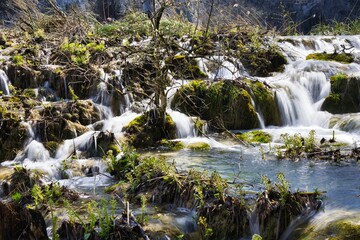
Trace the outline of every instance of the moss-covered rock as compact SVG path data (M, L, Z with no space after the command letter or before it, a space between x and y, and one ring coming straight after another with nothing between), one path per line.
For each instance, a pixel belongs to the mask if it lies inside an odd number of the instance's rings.
M259 81L249 81L247 82L251 90L251 92L254 96L254 100L256 105L257 110L262 113L263 119L264 117L264 122L266 126L269 125L279 126L281 125L281 121L280 112L273 93L270 88L263 83Z
M170 141L166 139L162 139L160 145L160 147L162 147L168 150L175 151L180 150L186 147L185 146L181 141Z
M269 143L272 141L272 137L269 133L259 130L253 130L255 131L251 131L235 135L240 139L249 142L267 143Z
M360 239L360 227L359 220L358 216L346 216L349 214L345 214L346 217L339 219L333 219L332 221L330 218L328 224L324 225L316 226L311 225L308 227L301 233L302 239L307 240L315 239L322 240L330 239L333 240L337 240Z
M243 53L240 54L240 59L246 69L253 75L263 77L269 76L273 72L280 72L284 71L287 61L283 54L277 49L273 48L269 48L267 49L260 49L256 50L252 49L248 49Z
M186 79L198 79L205 78L208 76L203 72L201 71L196 60L194 58L190 58L182 55L177 55L172 58L173 59L167 59L166 61L166 65L167 63L169 70L173 72L175 78Z
M204 142L194 142L196 143L191 143L187 145L187 149L188 148L192 150L210 150L211 148L209 144Z
M346 64L350 63L354 61L354 57L352 54L346 53L329 53L324 52L320 53L315 53L307 55L306 60L312 60L310 59L317 60L330 61L334 61L342 63L346 63Z
M223 130L224 128L231 129L249 129L259 127L259 121L255 110L252 104L252 100L250 95L246 88L246 83L239 81L221 81L214 83L196 80L180 88L177 92L171 104L173 108L177 109L190 115L200 116L200 118L206 120L211 128L215 130Z
M4 160L13 160L17 154L22 148L25 141L27 137L27 129L25 125L21 123L22 119L24 113L22 108L21 103L13 101L11 103L10 100L6 102L1 101L0 104L0 140L1 144L0 151L0 162Z
M360 80L356 77L351 77L341 73L336 75L335 75L330 78L331 87L331 91L329 95L325 100L322 105L321 109L329 112L334 114L347 113L354 113L360 111L360 95L358 94L360 90Z
M147 112L131 121L128 125L124 127L127 137L131 145L137 148L144 148L158 145L158 143L163 139L172 139L176 138L176 127L174 122L170 116L166 113L165 121L159 117L162 114L157 111L153 109Z

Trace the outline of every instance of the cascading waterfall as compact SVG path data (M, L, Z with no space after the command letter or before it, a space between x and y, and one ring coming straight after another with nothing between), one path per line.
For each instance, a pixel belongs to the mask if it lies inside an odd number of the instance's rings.
M122 70L115 70L115 79L119 82L120 86L120 90L122 91L123 95L123 100L120 104L120 113L122 114L126 112L130 108L131 104L131 97L130 93L127 92L125 87L124 86L122 75L123 74Z
M177 134L178 138L184 138L195 137L196 135L194 120L186 115L180 112L176 111L168 110L168 113L171 117L175 123L177 131Z
M3 70L0 70L0 90L2 91L3 95L7 96L11 94L10 93L9 86L10 82L7 75L6 74Z
M268 80L275 86L275 93L282 119L283 125L302 126L316 125L322 127L328 127L331 114L326 112L320 111L322 104L330 92L330 83L329 78L338 73L344 73L350 75L355 74L359 69L359 65L354 63L352 64L344 64L336 62L311 60L305 60L307 55L316 51L325 51L329 53L341 50L342 46L349 47L349 45L359 47L359 39L350 37L349 39L339 37L334 40L330 40L330 38L312 37L299 38L291 37L291 41L280 40L279 47L284 50L284 54L287 56L290 63L286 68L284 73L276 75ZM360 48L356 48L353 53L359 52Z

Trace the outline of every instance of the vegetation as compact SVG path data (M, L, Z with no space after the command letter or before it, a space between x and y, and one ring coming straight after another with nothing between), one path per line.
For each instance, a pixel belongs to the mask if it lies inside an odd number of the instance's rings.
M310 33L314 35L358 35L360 32L360 22L358 18L354 20L341 21L333 20L328 24L322 23L321 23L313 27Z
M245 88L243 81L233 81L227 80L225 81L221 81L211 84L210 82L200 81L194 81L180 88L174 97L172 104L172 107L177 109L190 115L198 115L202 119L206 120L212 129L222 131L225 129L249 129L258 127L259 121L251 101L251 97L249 93Z
M309 54L306 58L306 60L310 60L312 59L317 60L330 61L334 61L347 64L352 62L354 61L354 57L352 54L346 53L338 53L334 52L336 53L317 53Z

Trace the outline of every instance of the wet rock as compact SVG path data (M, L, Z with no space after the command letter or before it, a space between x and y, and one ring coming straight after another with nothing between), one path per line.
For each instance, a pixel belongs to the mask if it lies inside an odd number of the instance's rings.
M321 110L327 111L334 114L349 113L355 113L360 111L360 98L359 94L360 88L360 79L356 77L349 77L344 74L337 74L330 78L331 87L331 91L328 97L326 98L321 107Z
M303 193L299 192L291 193L289 192L285 195L281 195L280 192L273 190L263 192L257 200L256 209L258 216L260 227L260 234L264 240L269 239L280 239L282 234L284 233L286 229L291 223L295 219L299 216L305 217L310 214L314 211L316 212L321 206L321 202L318 198L319 194L315 193Z
M246 84L241 81L233 81L228 80L224 81L220 81L212 84L204 81L193 81L189 84L184 86L177 91L171 104L172 108L196 116L200 116L201 119L208 121L210 128L217 131L227 129L250 129L259 127L259 121L252 102L251 96L245 88Z
M8 203L0 202L0 238L5 240L10 239L43 240L48 239L46 230L46 226L45 221L40 212L35 210L24 207L14 203Z
M176 138L176 128L175 124L169 115L166 114L165 125L164 124L159 117L159 113L155 110L151 110L147 112L131 121L124 129L127 134L127 137L131 145L142 148L148 147L155 146L163 139L172 139Z

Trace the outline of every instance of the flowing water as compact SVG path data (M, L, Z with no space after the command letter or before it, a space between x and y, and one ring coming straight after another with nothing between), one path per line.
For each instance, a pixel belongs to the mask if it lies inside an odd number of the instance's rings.
M244 184L244 188L249 191L259 191L263 188L260 181L262 175L266 175L272 180L276 180L276 173L283 172L290 183L292 190L298 189L311 191L315 189L327 192L324 201L324 213L319 214L312 219L313 224L318 225L334 212L360 214L360 172L359 165L354 161L339 163L320 161L303 160L299 161L278 161L273 153L274 146L280 141L280 134L285 133L293 134L299 133L303 136L307 136L310 130L314 129L318 140L322 138L331 139L335 130L337 141L347 143L356 146L360 140L360 113L334 115L320 110L321 105L330 91L329 77L337 73L344 73L349 75L358 76L360 72L360 65L356 63L346 64L332 62L305 60L307 54L315 52L328 52L341 51L342 46L348 47L352 46L351 52L359 59L360 53L360 36L340 37L315 37L305 36L274 39L288 59L289 63L283 73L278 73L271 77L257 79L271 85L275 92L280 110L283 127L262 126L263 130L273 135L273 143L254 147L246 147L225 139L219 139L215 134L210 137L197 137L194 125L194 118L168 108L168 112L176 123L178 136L186 144L197 142L207 142L211 147L211 151L193 151L186 149L172 153L156 153L164 156L170 161L175 160L179 169L206 169L210 171L217 171L229 181ZM24 164L27 168L36 169L41 169L51 177L71 187L89 192L95 191L94 186L106 186L112 183L110 179L101 175L87 177L74 171L66 173L69 179L60 180L64 174L59 171L62 161L74 153L79 166L97 166L102 174L106 168L99 158L83 159L80 154L97 147L96 137L100 132L94 130L98 124L103 127L99 130L114 133L117 138L123 136L122 128L140 114L129 111L131 103L131 96L124 91L124 101L120 107L121 116L112 116L110 108L112 94L107 87L108 75L103 73L101 77L102 81L98 87L98 94L92 98L99 106L103 113L103 120L90 126L93 130L75 138L66 140L58 149L54 158L50 157L48 152L40 142L38 142L30 123L24 123L28 129L28 142L23 151L13 160L2 163L4 167L15 164ZM199 66L212 78L235 79L239 77L248 75L240 63L234 60L228 61L222 57L216 56L221 64L214 69L207 69L205 60L199 58ZM184 224L188 224L193 215L193 211L177 209L174 222L178 221L185 230ZM0 70L0 87L4 95L10 95L8 86L9 80L4 72ZM178 87L187 81L175 80L174 89L169 90L169 98L173 95ZM120 82L121 78L121 70L115 70L115 76ZM255 107L258 112L259 120L263 120L261 111Z

